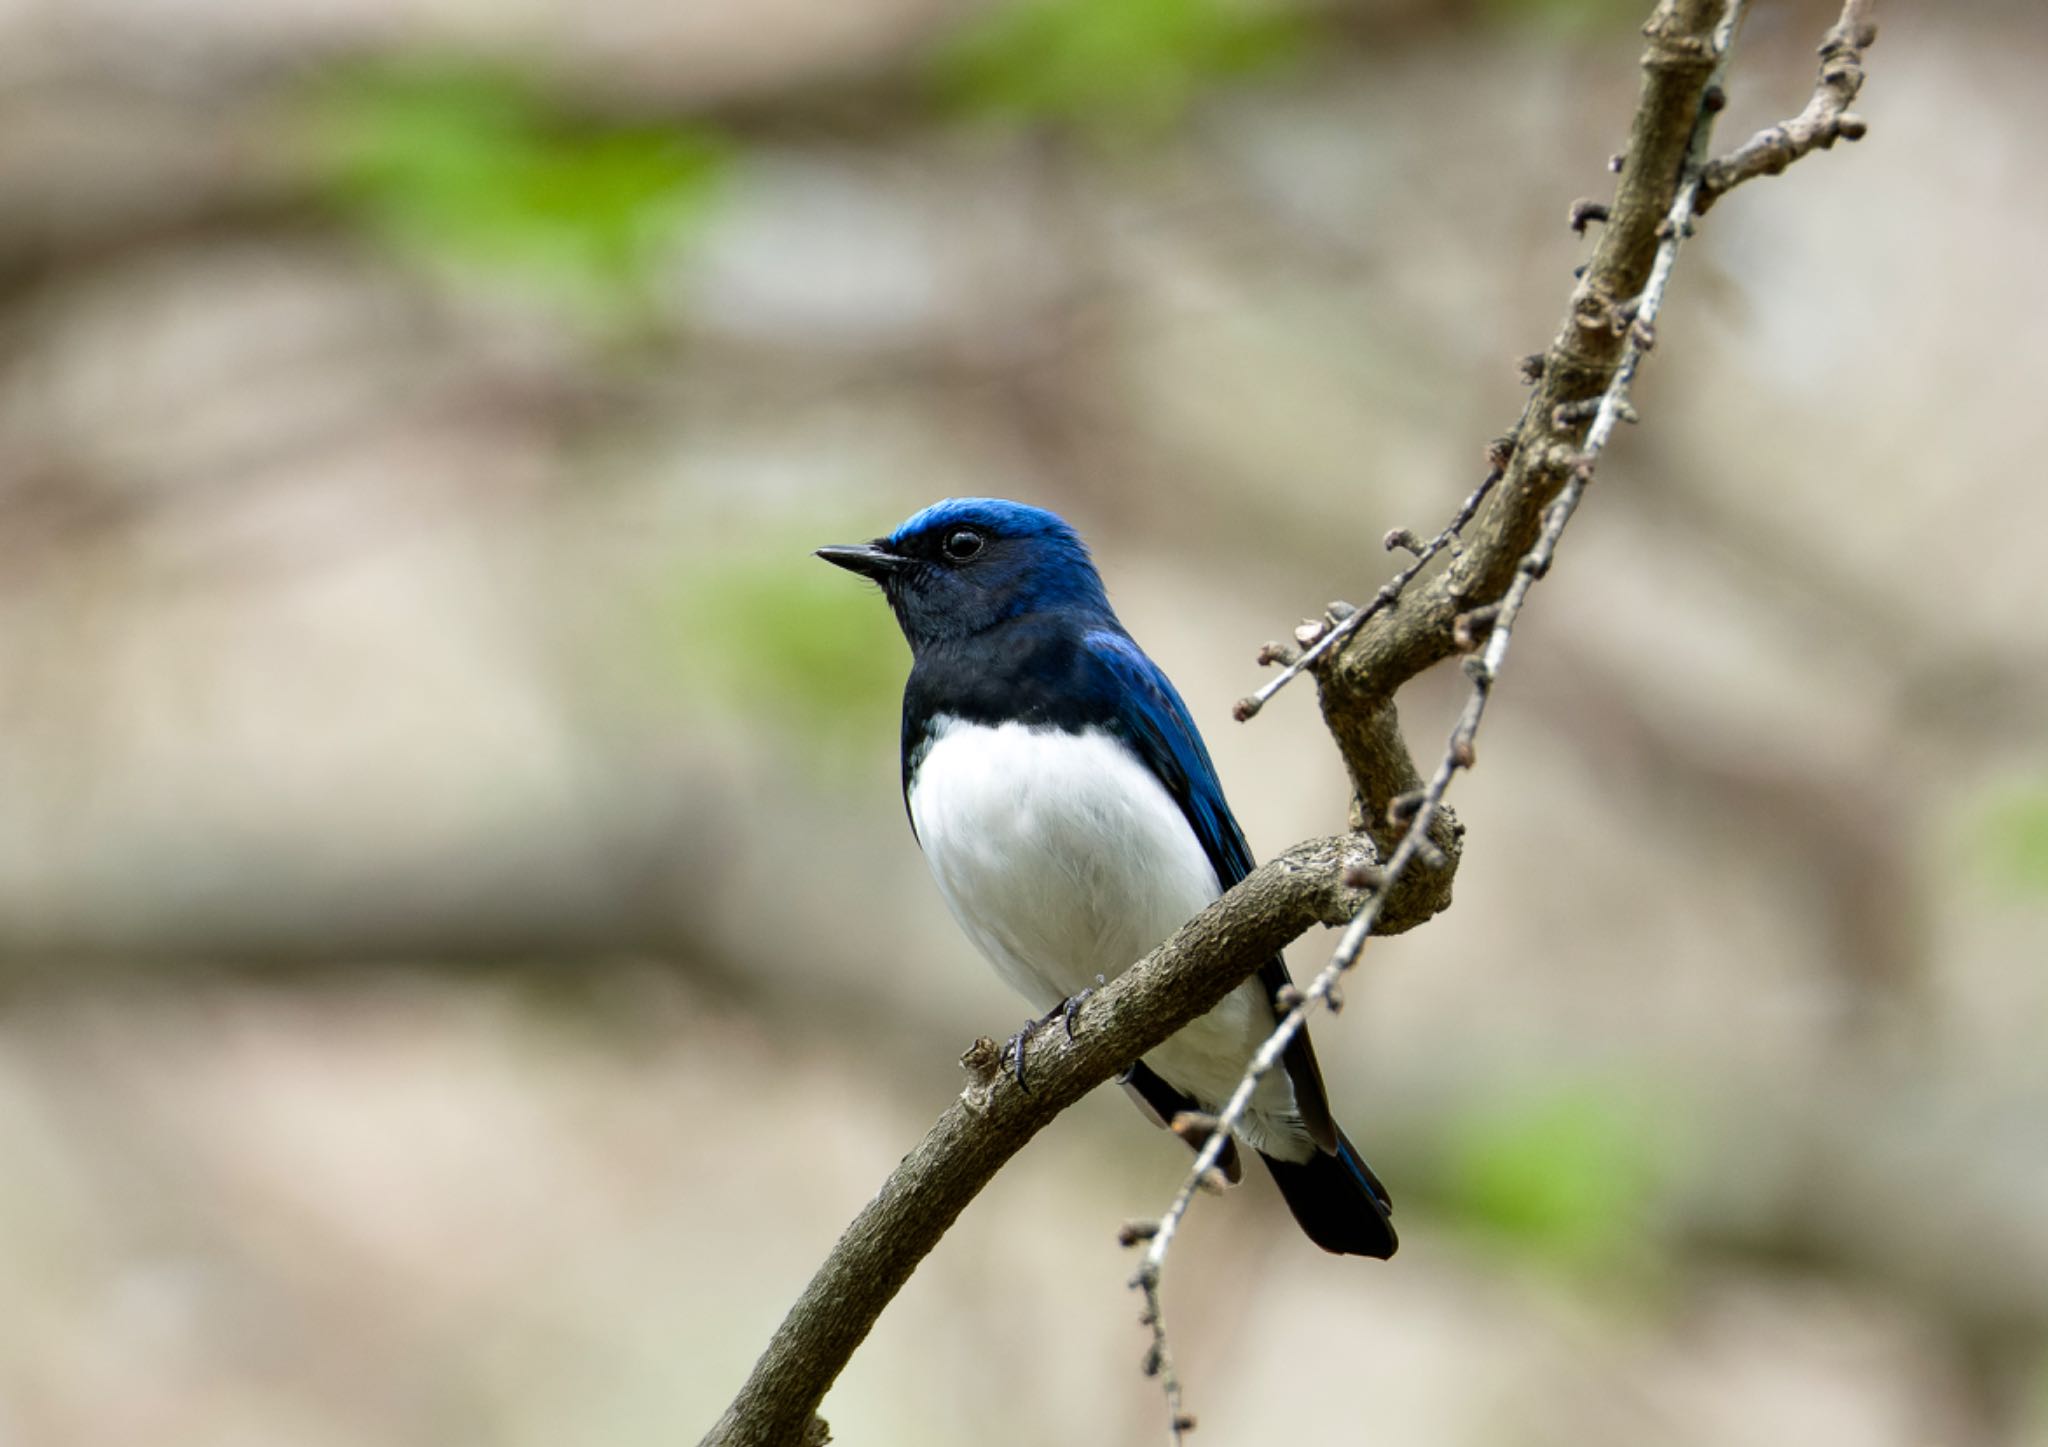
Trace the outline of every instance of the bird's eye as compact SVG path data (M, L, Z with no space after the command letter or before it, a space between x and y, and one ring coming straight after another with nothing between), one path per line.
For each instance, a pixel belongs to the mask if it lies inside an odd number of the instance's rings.
M977 555L984 546L984 537L974 529L961 528L950 533L944 540L943 551L948 558L954 561L965 561Z

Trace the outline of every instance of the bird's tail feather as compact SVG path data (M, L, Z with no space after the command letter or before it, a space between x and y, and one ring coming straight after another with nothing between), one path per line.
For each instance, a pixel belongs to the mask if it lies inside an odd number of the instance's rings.
M1304 1162L1292 1162L1262 1155L1297 1223L1315 1243L1331 1253L1390 1258L1399 1243L1390 1219L1391 1203L1382 1184L1339 1130L1335 1154L1318 1152Z

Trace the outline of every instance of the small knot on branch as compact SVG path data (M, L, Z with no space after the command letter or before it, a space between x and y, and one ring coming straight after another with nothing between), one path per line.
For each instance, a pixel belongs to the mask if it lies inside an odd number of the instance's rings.
M1818 48L1818 55L1826 61L1844 52L1865 50L1875 43L1878 33L1876 23L1867 19L1863 19L1851 25L1838 25L1830 30Z
M1290 645L1275 641L1269 641L1261 645L1256 655L1256 661L1261 666L1271 666L1276 664L1290 666L1299 661L1300 654L1299 650Z
M1425 796L1423 790L1412 790L1394 796L1388 803L1386 810L1387 821L1392 827L1405 828L1411 823L1420 809Z
M1282 1014L1290 1013L1301 1005L1305 997L1299 987L1290 982L1276 992L1273 998L1274 1008Z
M1609 221L1611 209L1604 203L1587 198L1579 198L1572 203L1568 215L1570 230L1577 235L1584 235L1589 225Z
M1323 619L1306 619L1294 629L1293 634L1296 641L1304 648L1311 647L1320 641L1329 628L1329 624Z
M1551 422L1554 430L1565 431L1575 426L1589 421L1599 412L1600 400L1597 396L1560 403L1552 409Z
M1377 891L1385 887L1386 877L1384 869L1376 863L1364 860L1355 860L1346 866L1341 877L1341 882L1348 888Z
M1405 550L1418 557L1422 556L1423 544L1409 528L1397 527L1387 531L1382 540L1384 550L1391 552L1399 550Z
M1845 112L1836 120L1835 129L1841 139L1853 142L1863 139L1868 130L1867 120L1856 112Z
M1518 364L1518 369L1521 380L1526 384L1533 385L1542 379L1547 365L1545 356L1541 353L1530 353L1521 358Z
M1859 56L1851 51L1825 59L1820 72L1820 81L1823 86L1839 89L1847 89L1853 86L1860 87L1863 75Z
M1160 1223L1156 1220L1132 1220L1124 1223L1118 1230L1117 1239L1120 1246L1130 1248L1150 1240L1158 1234Z
M1482 647L1492 631L1500 611L1499 604L1489 604L1460 613L1453 621L1453 642L1460 652L1470 654Z
M1710 38L1687 33L1679 28L1681 21L1661 7L1643 27L1643 34L1652 42L1642 59L1643 68L1650 71L1695 69L1709 67L1716 56Z
M960 1057L960 1064L969 1079L961 1094L962 1104L979 1115L987 1112L997 1082L1005 1077L1003 1048L987 1036L976 1039Z
M1334 600L1326 605L1325 614L1334 623L1343 623L1357 613L1357 608L1348 602L1341 600Z
M1628 322L1622 308L1610 299L1589 287L1580 291L1571 304L1574 324L1581 330L1591 332L1603 332L1609 335L1620 335Z
M1541 458L1541 467L1546 473L1560 477L1571 477L1583 460L1583 456L1577 448L1561 441L1546 447Z

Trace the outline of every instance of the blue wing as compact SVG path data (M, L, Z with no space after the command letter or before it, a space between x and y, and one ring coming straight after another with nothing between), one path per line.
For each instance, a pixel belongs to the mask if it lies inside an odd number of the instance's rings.
M1251 871L1254 862L1248 845L1227 804L1209 754L1182 698L1158 666L1125 634L1098 629L1084 636L1084 649L1114 677L1119 703L1112 728L1172 793L1215 870L1221 886L1227 890Z
M1083 649L1116 681L1119 697L1111 728L1140 758L1175 798L1226 890L1253 869L1252 853L1226 802L1212 762L1183 700L1159 667L1122 632L1095 630L1083 636ZM1283 1058L1305 1126L1325 1151L1337 1150L1337 1133L1308 1034L1298 1032ZM1291 982L1283 960L1276 955L1257 974L1270 999Z

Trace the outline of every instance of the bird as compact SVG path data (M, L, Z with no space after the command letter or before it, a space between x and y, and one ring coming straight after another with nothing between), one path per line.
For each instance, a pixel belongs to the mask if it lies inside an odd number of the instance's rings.
M816 557L878 583L912 652L901 723L901 783L912 830L951 915L1004 982L1042 1012L1025 1032L1064 1017L1069 1031L1086 993L1138 960L1253 869L1253 857L1183 698L1117 619L1089 550L1073 527L1051 511L1001 498L950 498L923 508L883 538L816 549ZM1236 1133L1262 1159L1304 1234L1327 1252L1387 1259L1397 1247L1388 1193L1332 1118L1315 1054L1304 1029L1256 1090ZM1277 955L1212 1009L1131 1065L1122 1083L1155 1123L1222 1108L1280 1015L1275 999L1291 981ZM1242 1173L1233 1142L1218 1163L1233 1183ZM1021 1079L1025 1031L1013 1040Z

